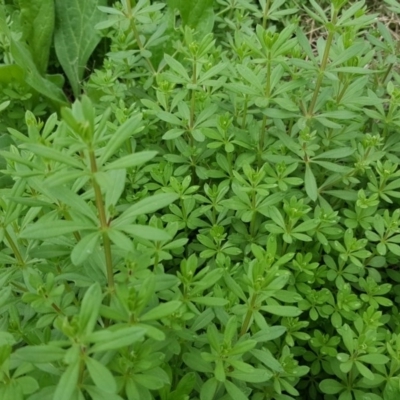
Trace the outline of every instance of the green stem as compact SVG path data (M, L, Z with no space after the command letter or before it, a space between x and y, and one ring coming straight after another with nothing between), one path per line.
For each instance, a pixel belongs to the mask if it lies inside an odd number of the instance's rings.
M259 139L258 160L258 167L260 168L262 165L262 156L264 148L265 134L265 130L267 122L267 118L264 114L261 127L259 135ZM271 86L271 66L272 62L271 57L271 52L268 53L267 62L267 68L265 92L265 97L269 99L270 98Z
M262 25L264 29L266 29L268 20L268 14L270 7L271 0L267 0L266 6L264 10L263 17L263 21Z
M256 205L256 194L254 190L252 193L252 203L253 213L252 218L250 222L250 235L254 238L256 233L255 230L255 225L257 216Z
M25 266L25 262L17 246L7 231L7 229L8 228L4 227L4 231L5 237L11 248L13 250L14 254L18 261L21 266Z
M243 323L241 329L239 336L240 337L244 335L247 331L249 328L249 327L253 313L255 304L257 299L257 293L253 293L249 306L248 310L247 312Z
M247 113L248 103L248 99L247 95L245 95L245 99L244 106L243 114L241 128L244 129L246 125Z
M262 121L260 130L259 135L258 154L257 153L258 162L257 160L258 166L260 169L261 167L263 162L262 157L264 146L265 135L265 131L267 120L267 116L264 115Z
M145 49L142 42L134 20L134 16L132 14L132 9L131 5L130 0L126 0L127 5L127 9L128 17L130 20L131 27L135 37L135 39L139 48L141 52ZM156 71L150 59L145 57L144 57L151 71L155 76L156 72Z
M388 77L393 67L393 63L391 63L387 68L387 69L384 76L382 80L382 84L384 85L386 80Z
M319 73L317 79L313 95L308 111L308 115L312 117L315 107L319 93L322 83L325 71L328 63L329 55L332 43L334 36L334 29L330 29L328 35L323 56L321 64ZM336 23L337 15L338 11L336 9L332 19L332 24L335 25Z
M190 115L189 128L191 132L194 127L195 121L195 111L196 103L195 90L191 88L190 93L190 98L191 96L190 105ZM197 65L196 58L195 56L193 60L192 73L192 84L196 86L197 80ZM193 137L191 133L190 136L190 144L193 148Z
M108 286L111 292L114 290L114 281L112 260L111 251L111 243L107 232L108 226L105 209L102 196L101 190L95 178L95 174L97 171L97 166L95 156L93 149L89 149L89 153L90 163L92 175L92 183L95 194L95 199L99 217L102 234L103 244L105 256L107 274Z

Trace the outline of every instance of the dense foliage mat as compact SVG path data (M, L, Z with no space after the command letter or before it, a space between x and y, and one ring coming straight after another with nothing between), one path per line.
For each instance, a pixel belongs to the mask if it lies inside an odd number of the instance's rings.
M288 399L393 400L400 399L400 179L400 77L398 73L398 19L400 4L395 0L381 2L294 0L122 0L118 2L94 0L1 0L0 9L0 399L5 400L237 400Z

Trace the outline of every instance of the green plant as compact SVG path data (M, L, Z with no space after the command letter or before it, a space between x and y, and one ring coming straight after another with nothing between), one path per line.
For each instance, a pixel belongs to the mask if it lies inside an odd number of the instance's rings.
M0 398L5 400L74 399L185 400L288 399L393 400L399 397L400 346L399 285L400 238L398 100L399 96L398 47L384 16L400 14L400 3L389 0L380 5L334 0L330 2L267 0L194 0L89 2L79 9L77 1L10 1L0 3L1 168L0 219Z

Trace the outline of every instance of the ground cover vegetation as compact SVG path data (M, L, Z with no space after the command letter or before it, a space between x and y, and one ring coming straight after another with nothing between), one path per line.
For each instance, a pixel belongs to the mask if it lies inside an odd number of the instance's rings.
M1 0L0 13L0 399L5 400L153 400L260 400L264 399L397 400L400 395L400 169L400 78L398 69L400 4L395 0L376 1L254 0L120 0Z

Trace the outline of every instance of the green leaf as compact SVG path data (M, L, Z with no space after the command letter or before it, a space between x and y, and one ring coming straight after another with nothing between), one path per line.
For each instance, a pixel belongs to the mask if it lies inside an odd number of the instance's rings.
M65 186L60 186L48 188L45 184L40 186L40 190L45 194L53 197L59 200L63 203L71 207L71 209L82 214L84 216L90 218L97 226L98 219L95 213L88 203L82 198L71 190Z
M85 389L88 393L89 394L91 399L94 400L125 400L117 394L109 392L110 391L105 391L95 386L89 385L85 385ZM80 400L84 400L83 394L79 399Z
M141 316L140 319L141 322L153 320L158 320L165 317L170 315L176 311L181 305L182 303L179 301L169 301L169 302L162 304L159 305L150 310Z
M341 383L332 379L326 379L321 382L319 386L321 390L323 393L332 395L337 394L341 392L347 388Z
M286 306L274 305L270 306L266 305L268 306L262 306L261 308L262 310L274 315L277 315L285 317L294 317L299 316L302 312L301 310L296 307L290 306Z
M79 169L83 169L84 165L76 159L69 155L54 148L32 143L26 143L28 144L23 144L19 147L26 149L43 158L59 162Z
M213 6L214 0L168 0L169 6L178 9L182 19L183 25L187 25L193 29L197 29L200 35L206 34L212 31L214 20Z
M91 357L87 357L85 360L86 366L88 370L90 376L96 386L100 389L106 392L115 393L117 389L116 381L113 375L102 363Z
M103 330L95 332L87 336L86 340L93 343L95 344L90 348L89 353L104 352L104 351L113 350L129 346L136 342L140 341L146 333L146 329L138 327L133 326L131 327L126 327L118 329L113 331L109 330Z
M232 382L228 380L225 380L224 384L227 391L231 398L237 400L248 400L248 397Z
M272 373L264 369L254 368L252 372L244 372L236 370L228 374L229 377L236 379L240 381L255 383L261 383L269 381L272 376Z
M144 127L142 120L142 114L137 114L132 117L128 119L114 132L104 148L102 153L98 161L99 165L104 165L117 151L127 140L133 136L141 131Z
M56 388L53 399L64 400L75 400L74 393L76 389L78 381L80 364L79 360L68 366L64 373L62 375Z
M178 194L170 193L157 194L143 199L131 206L121 214L118 218L113 221L111 226L116 228L123 225L127 225L130 221L134 220L136 216L145 214L152 213L160 209L165 207L179 198Z
M133 236L153 241L168 241L173 238L165 231L161 229L149 226L143 225L138 225L133 224L127 225L120 229Z
M56 26L54 34L54 44L57 57L71 85L75 97L79 96L81 89L81 83L88 60L101 38L94 26L104 18L103 13L96 8L105 1L93 0L86 0L83 2L80 0L55 0L56 22Z
M213 297L194 297L189 299L191 300L189 301L200 304L213 307L220 307L224 306L230 302L226 299Z
M110 210L110 207L115 207L117 204L125 188L126 178L126 169L117 169L108 172L105 176L106 185L104 187L99 183L102 189L105 189L106 193L105 198L105 206L107 210Z
M305 186L305 189L307 194L311 200L316 201L318 197L318 189L315 177L309 165L307 164L306 166L304 182Z
M0 65L0 83L3 84L9 84L14 81L19 83L19 84L23 85L25 84L24 77L25 79L24 69L18 65L14 64L10 64L8 65Z
M312 160L319 159L323 158L321 159L333 158L335 159L340 158L344 158L349 156L353 154L355 150L355 149L347 147L341 147L339 148L333 149L312 157Z
M93 229L93 227L75 222L73 221L59 220L57 221L39 221L29 226L21 232L20 237L30 239L40 239L42 240L64 235L70 233L77 231L84 230L88 230Z
M358 361L355 361L355 365L358 370L362 376L367 379L373 381L375 378L375 376L370 369L365 366L365 365Z
M27 346L16 350L14 354L16 357L25 361L35 364L46 363L50 363L56 361L62 360L66 353L64 349L60 348L53 345L37 345L35 346Z
M103 169L106 171L108 170L112 170L126 168L130 168L141 165L147 162L152 159L157 155L157 151L144 151L132 154L122 157L111 163L106 165Z
M101 305L102 301L102 292L99 283L95 283L89 287L84 296L81 305L79 316L80 330L86 335L91 333L95 327L98 318Z
M358 357L357 360L361 361L366 363L379 365L383 365L389 362L390 360L386 355L382 354L366 354L368 355L363 355Z
M50 49L52 42L54 25L55 23L55 13L54 0L20 0L19 2L21 13L21 20L23 31L24 39L26 39L31 51L33 59L39 72L43 73L46 71L49 59Z
M209 379L201 386L200 395L200 400L207 400L214 399L214 397L219 383L214 377Z
M11 39L11 53L16 63L21 67L25 74L25 82L39 93L45 96L56 103L58 106L67 105L68 103L67 99L62 90L50 80L43 77L39 72L34 62L29 49L25 44Z
M166 54L165 53L164 58L170 68L181 77L186 81L189 82L191 81L186 69L181 63L174 58L170 56ZM181 120L177 119L170 123L173 123L177 125L179 125ZM162 113L167 114L168 114L172 116L174 115L172 114L164 112ZM171 121L166 121L169 122Z

